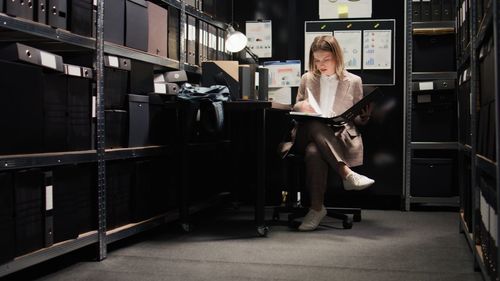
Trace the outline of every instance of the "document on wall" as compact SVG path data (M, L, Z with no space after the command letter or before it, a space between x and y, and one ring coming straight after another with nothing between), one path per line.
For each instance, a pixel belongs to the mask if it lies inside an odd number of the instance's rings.
M391 69L392 55L391 56L392 36L392 30L364 30L363 33L364 42L363 45L363 69L370 69L374 70L379 69Z
M349 0L319 0L319 19L328 19L351 18L372 18L372 0L355 0L357 1Z
M272 57L272 25L270 20L265 21L246 21L246 35L248 39L248 48L260 58L268 58ZM247 58L251 58L249 54L246 54Z
M343 50L345 69L361 69L361 65L362 39L362 35L361 30L335 30L334 33L334 37L336 38Z
M288 105L291 105L292 101L291 97L292 95L291 88L289 87L284 87L280 88L270 88L268 94L268 100L272 102Z
M268 88L287 87L297 87L300 85L301 73L301 64L300 60L288 60L283 62L279 61L270 61L264 63L264 67L269 70L269 81Z
M330 35L334 34L330 31L326 32L307 32L305 33L304 48L305 53L304 54L304 68L306 71L309 70L309 55L310 47L312 43L314 40L314 38L318 36Z

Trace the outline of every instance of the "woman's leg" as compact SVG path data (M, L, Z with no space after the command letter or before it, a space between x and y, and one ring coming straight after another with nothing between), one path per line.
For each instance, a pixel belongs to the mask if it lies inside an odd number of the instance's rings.
M321 153L318 149L315 143L310 143L305 147L304 158L306 170L306 185L309 190L311 201L311 209L316 211L320 211L323 207L324 199L324 195L326 190L328 173L328 163L325 162L321 155Z

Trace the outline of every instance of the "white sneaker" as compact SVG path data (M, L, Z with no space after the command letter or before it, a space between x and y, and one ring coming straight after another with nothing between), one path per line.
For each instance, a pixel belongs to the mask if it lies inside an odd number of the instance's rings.
M352 171L350 174L349 173L344 181L343 179L343 185L345 190L362 190L372 185L375 181L363 175L361 175Z
M326 216L327 212L324 205L320 211L316 211L312 209L309 210L309 211L304 218L301 224L298 228L299 231L311 231L316 229L319 225L322 219Z

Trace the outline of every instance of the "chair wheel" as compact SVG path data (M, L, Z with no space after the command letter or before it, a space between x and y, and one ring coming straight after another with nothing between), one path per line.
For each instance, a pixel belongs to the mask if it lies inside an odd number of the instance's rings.
M269 231L269 228L266 226L258 226L257 228L257 232L260 237L266 237Z
M349 218L343 221L343 228L346 229L351 229L353 225L353 223L351 219Z

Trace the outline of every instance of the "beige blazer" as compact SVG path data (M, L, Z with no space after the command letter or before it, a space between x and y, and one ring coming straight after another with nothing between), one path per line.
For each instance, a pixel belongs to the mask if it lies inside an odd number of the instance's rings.
M363 142L360 134L354 123L350 122L340 130L335 132L335 137L338 139L334 142L339 144L336 149L340 149L339 154L344 156L341 160L349 166L358 166L363 164ZM362 81L360 77L346 71L345 70L343 79L339 80L337 88L336 97L333 106L333 110L337 115L341 114L363 98ZM303 101L308 99L308 88L318 103L320 102L320 77L309 72L302 76L296 100L298 102ZM280 153L284 158L293 146L295 139L295 133L297 129L296 126L291 133L291 142L280 144Z

